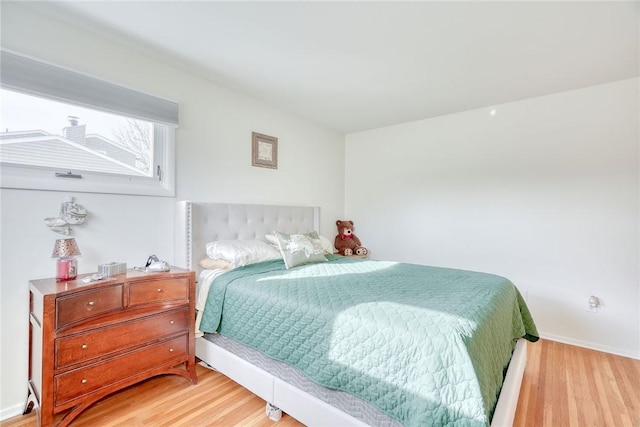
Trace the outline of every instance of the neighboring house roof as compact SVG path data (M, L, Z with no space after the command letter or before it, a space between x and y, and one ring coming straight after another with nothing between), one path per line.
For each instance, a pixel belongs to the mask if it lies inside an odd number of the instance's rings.
M109 157L120 161L131 166L136 166L136 162L137 154L134 152L111 141L106 138L96 134L88 134L85 139L85 146Z
M97 135L91 135L87 137L92 146L105 148L103 151L99 148L95 149L54 134L39 130L31 130L27 131L7 132L0 133L0 162L51 168L58 168L62 170L83 170L116 174L144 176L146 175L135 167L135 154L131 165L121 160L129 160L131 152L121 147L115 147L106 139ZM106 152L116 153L112 158Z
M21 138L28 138L32 137L50 135L46 132L41 130L32 130L28 131L4 132L0 133L0 140L11 139L20 137Z

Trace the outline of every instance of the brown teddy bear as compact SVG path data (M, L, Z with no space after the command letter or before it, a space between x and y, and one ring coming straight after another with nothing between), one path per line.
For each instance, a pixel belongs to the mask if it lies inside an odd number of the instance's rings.
M352 221L344 221L338 220L336 223L338 230L338 234L335 239L334 246L341 255L348 256L356 255L361 256L365 256L368 254L368 250L364 247L362 245L360 240L353 232L354 225Z

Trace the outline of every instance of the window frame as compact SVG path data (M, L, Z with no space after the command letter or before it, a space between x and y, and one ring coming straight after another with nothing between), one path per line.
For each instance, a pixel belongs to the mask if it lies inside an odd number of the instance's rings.
M0 188L120 194L171 197L175 196L175 129L178 124L178 108L176 103L162 99L56 65L18 53L2 49L0 53L2 57L2 74L2 87L14 91L120 115L148 121L154 123L153 177L123 175L77 170L63 170L5 163L0 163ZM19 76L21 64L25 64L36 76L41 68L46 73L53 74L53 80L60 76L60 85L49 91ZM72 99L60 96L60 88L64 89L64 84L72 82L77 78L83 88L98 88L84 99ZM127 100L101 98L95 93L114 93L122 95ZM57 177L56 173L68 174L69 172L82 178ZM11 61L5 66L5 58L17 61L18 66L12 68ZM129 111L118 111L119 105L127 104L123 108ZM5 80L5 71L10 73Z

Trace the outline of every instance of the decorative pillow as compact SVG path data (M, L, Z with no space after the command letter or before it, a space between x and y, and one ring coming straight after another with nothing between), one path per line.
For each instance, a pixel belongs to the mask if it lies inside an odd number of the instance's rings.
M274 232L270 234L266 234L265 237L269 245L273 247L278 250L279 250L279 242L275 232Z
M204 269L213 270L211 269L216 269L231 270L231 262L221 259L217 259L205 258L197 263Z
M321 235L320 234L319 238L324 251L327 254L334 254L335 252L335 248L333 247L333 243L327 238Z
M335 252L333 245L329 239L321 235L319 235L320 242L322 247L325 254L334 254ZM279 250L279 244L278 239L274 232L273 234L266 234L265 237L269 244L275 248Z
M318 262L323 262L327 261L317 232L313 231L305 234L287 234L279 232L274 232L278 240L279 247L287 269L304 264Z
M211 242L206 245L206 252L208 257L215 260L224 260L230 263L231 268L235 268L259 262L277 259L281 258L280 252L264 242L256 240L222 240Z

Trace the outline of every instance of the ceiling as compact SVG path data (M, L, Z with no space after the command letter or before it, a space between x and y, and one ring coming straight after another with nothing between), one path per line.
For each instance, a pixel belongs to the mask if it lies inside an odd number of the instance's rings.
M215 82L252 96L336 130L348 133L500 104L639 76L639 55L640 2L620 2L460 1L440 2L330 2L121 1L50 1L30 4L69 22L147 53Z

